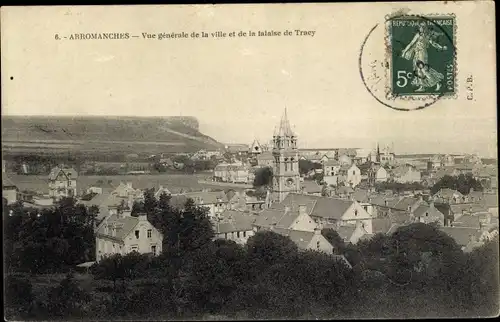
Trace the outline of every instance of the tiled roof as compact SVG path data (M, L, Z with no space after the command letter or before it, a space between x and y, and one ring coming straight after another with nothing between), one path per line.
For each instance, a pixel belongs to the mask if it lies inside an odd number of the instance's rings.
M340 237L345 241L349 241L356 228L354 225L351 225L347 226L341 226L335 229Z
M272 231L281 235L289 237L298 247L300 249L307 249L311 241L314 236L314 232L301 231L295 230L284 229L278 228L276 228L272 230Z
M258 155L257 156L257 160L260 161L274 161L274 157L271 151L266 151L262 153Z
M498 195L496 194L485 194L484 193L483 198L480 202L481 205L488 208L498 208Z
M139 222L139 218L137 217L128 216L120 219L117 215L112 215L103 221L104 222L99 226L97 234L106 237L118 240L122 242L125 238ZM116 235L112 236L111 229L115 224L116 230ZM109 228L107 235L105 232L105 228L104 228L107 223Z
M263 211L255 220L254 225L260 227L274 227L279 228L288 229L299 216L299 212L297 208L286 211L283 206L278 208L270 208Z
M14 187L16 186L10 178L8 178L5 174L3 175L2 176L2 187Z
M439 190L435 195L445 198L451 198L455 195L457 195L461 197L463 196L459 191L447 188L443 188Z
M66 167L63 168L59 167L54 167L51 171L49 175L49 180L55 180L61 171L65 174L65 175L70 176L71 179L75 179L78 177L78 173L72 168Z
M372 219L372 229L373 233L380 233L385 234L389 231L393 224L390 219L386 218L376 218Z
M340 164L337 160L331 159L330 159L324 163L324 166L340 166Z
M466 246L469 242L470 240L470 236L474 236L478 239L481 235L481 233L478 229L472 228L450 227L440 227L439 229L447 234L451 237L456 241L458 245L462 246Z
M354 193L354 189L350 187L344 186L342 186L337 188L337 194L347 194Z
M306 193L321 193L322 191L322 186L321 186L315 181L307 180L303 180L305 181L301 183L301 185Z
M418 198L408 197L403 197L393 206L392 207L399 210L404 210L404 211L408 210L408 207L413 206L420 201L419 200Z
M282 206L298 207L298 205L302 204L306 205L307 212L312 216L324 218L340 219L345 212L354 204L354 201L340 199L334 198L305 195L290 193L286 197L281 204Z
M199 192L190 192L183 194L188 198L192 198L196 205L211 204L223 203L227 203L228 201L227 197L223 191L203 191Z
M399 166L392 170L392 172L393 176L398 177L404 176L410 169L411 167L406 165L404 166Z
M479 216L466 214L460 217L452 223L453 227L465 227L479 229L480 227L480 218Z
M233 232L244 231L249 231L253 229L252 225L255 220L254 216L240 212L231 210L225 210L221 215L221 221L215 224L215 230L217 234Z
M369 193L367 190L357 189L356 189L353 194L353 199L361 203L365 203L369 201Z

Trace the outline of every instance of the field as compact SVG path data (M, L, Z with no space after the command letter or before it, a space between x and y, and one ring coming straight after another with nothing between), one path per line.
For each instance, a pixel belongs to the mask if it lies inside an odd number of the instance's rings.
M98 182L100 179L103 183L110 181L112 185L116 186L123 182L131 182L134 188L142 189L154 187L157 188L161 185L175 193L180 191L180 189L187 190L218 189L217 190L232 188L230 189L242 190L250 186L213 183L208 182L199 184L199 180L211 175L209 173L197 174L199 175L179 174L167 174L145 175L125 175L103 176L79 176L77 180L77 190L79 192ZM48 176L24 175L10 175L9 177L17 186L21 190L31 190L38 191L42 193L48 193Z

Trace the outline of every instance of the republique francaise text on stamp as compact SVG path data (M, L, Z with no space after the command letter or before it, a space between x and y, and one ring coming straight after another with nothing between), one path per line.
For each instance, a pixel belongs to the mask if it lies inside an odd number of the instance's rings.
M390 63L389 80L387 96L391 98L418 100L436 96L441 97L456 97L456 49L455 45L456 33L456 21L454 15L419 16L415 15L403 15L389 18L387 22L387 42L388 50L386 51L387 59Z

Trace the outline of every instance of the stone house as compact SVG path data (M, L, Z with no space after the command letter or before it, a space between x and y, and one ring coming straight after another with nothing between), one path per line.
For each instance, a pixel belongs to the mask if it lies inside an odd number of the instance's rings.
M130 216L130 210L119 214L110 215L98 226L96 234L96 261L98 262L107 256L115 254L125 255L135 251L142 254L149 253L156 255L161 254L163 237L161 233L149 222L146 215L142 214L137 217Z

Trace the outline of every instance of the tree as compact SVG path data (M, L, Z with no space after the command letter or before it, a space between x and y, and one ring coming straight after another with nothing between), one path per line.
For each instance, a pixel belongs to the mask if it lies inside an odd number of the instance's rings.
M321 233L329 242L333 247L335 253L338 254L342 254L345 248L345 244L344 241L339 235L336 231L330 228L324 228L326 229L322 229Z
M451 189L456 190L465 195L469 194L470 190L473 189L476 191L483 191L483 187L479 181L475 179L471 173L461 174L457 176L452 176L446 175L441 178L431 189L431 193L434 194L443 188L447 188Z
M32 290L32 285L29 279L20 275L7 275L5 279L5 301L6 315L7 319L14 319L22 317L24 318L31 313L34 296Z
M271 168L269 167L262 167L264 168L257 169L255 173L255 177L253 183L254 188L265 186L269 186L272 184L273 172Z
M91 298L90 294L82 289L78 284L73 274L69 273L61 282L59 286L51 289L48 294L48 300L47 307L48 311L52 316L69 317L83 317L85 313L85 307L88 302L90 302Z
M158 207L161 213L162 212L167 211L169 210L171 197L164 192L163 191L160 195L158 203Z
M146 189L144 192L144 212L148 215L152 215L156 210L158 203L154 195L154 189L152 188L150 189Z
M289 238L275 233L271 231L260 231L248 239L246 247L247 249L249 259L254 260L256 265L264 264L264 266L276 263L277 262L286 261L297 254L298 250L297 245Z

